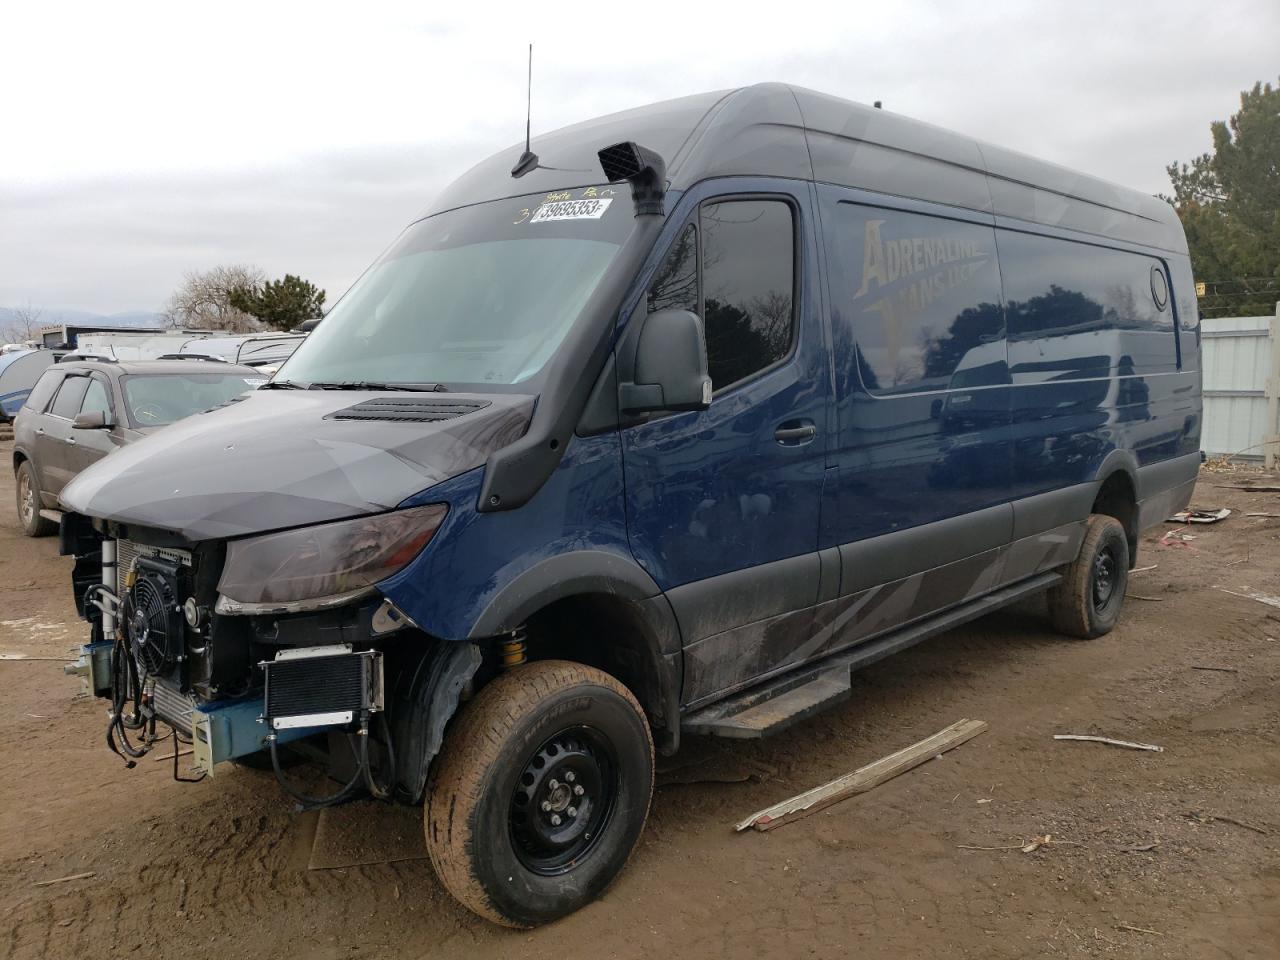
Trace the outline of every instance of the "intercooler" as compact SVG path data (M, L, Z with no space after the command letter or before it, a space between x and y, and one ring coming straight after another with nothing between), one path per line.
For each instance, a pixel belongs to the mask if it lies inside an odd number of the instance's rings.
M193 728L192 714L194 709L194 703L191 697L180 692L177 685L165 680L156 680L152 689L152 704L156 714L159 718L185 735L190 736Z

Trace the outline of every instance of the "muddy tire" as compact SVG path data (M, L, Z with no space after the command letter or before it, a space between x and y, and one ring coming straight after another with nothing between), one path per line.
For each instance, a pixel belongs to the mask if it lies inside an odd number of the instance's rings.
M57 525L40 515L41 499L39 483L34 469L30 461L25 460L17 467L16 478L17 513L24 533L30 537L41 537L51 535L57 531Z
M654 749L646 717L632 694L615 679L597 669L566 661L538 661L516 668L491 682L460 712L432 769L425 806L426 845L435 870L447 890L468 909L496 923L524 929L562 917L595 900L623 868L644 828L653 787Z
M1118 621L1124 600L1130 563L1128 542L1123 525L1116 518L1095 513L1089 517L1080 551L1076 560L1062 571L1064 579L1049 591L1048 604L1052 621L1058 632L1088 640L1108 633Z

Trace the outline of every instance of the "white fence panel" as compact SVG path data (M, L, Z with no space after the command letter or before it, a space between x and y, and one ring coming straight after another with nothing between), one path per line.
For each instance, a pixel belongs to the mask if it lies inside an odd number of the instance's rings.
M1276 420L1276 392L1280 382L1280 370L1276 358L1280 348L1280 303L1275 316L1202 319L1202 347L1204 414L1201 448L1211 455L1240 454L1251 459L1274 458L1277 451L1265 442L1274 439L1278 431Z

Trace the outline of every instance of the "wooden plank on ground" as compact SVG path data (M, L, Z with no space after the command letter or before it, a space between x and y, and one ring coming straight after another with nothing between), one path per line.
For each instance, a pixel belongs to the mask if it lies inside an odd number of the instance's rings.
M808 815L849 797L866 792L938 755L962 744L988 729L988 723L980 720L963 719L919 742L829 782L752 814L736 825L735 830L740 832L752 826L757 830L766 831Z

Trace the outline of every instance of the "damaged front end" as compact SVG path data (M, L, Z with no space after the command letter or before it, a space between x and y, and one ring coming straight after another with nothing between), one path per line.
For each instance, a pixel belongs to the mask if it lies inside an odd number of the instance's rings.
M448 720L483 660L476 644L446 642L426 635L377 590L376 583L404 567L430 543L448 508L429 505L226 541L193 542L158 529L65 513L61 530L61 551L76 558L72 577L77 609L92 629L80 666L96 695L110 700L106 742L130 767L159 742L172 742L176 779L201 779L229 759L274 768L282 785L303 805L325 805L362 793L417 802ZM320 795L303 794L282 772L279 748L285 744L324 762L339 786ZM181 776L178 758L189 744L195 777Z

